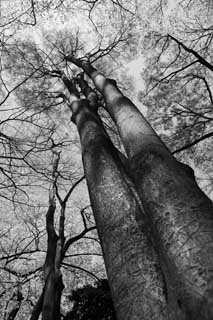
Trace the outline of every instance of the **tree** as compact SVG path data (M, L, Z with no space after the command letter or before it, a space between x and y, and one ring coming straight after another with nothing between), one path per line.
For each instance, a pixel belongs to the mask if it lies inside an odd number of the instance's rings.
M143 208L134 186L131 181L126 172L125 165L125 157L121 155L113 145L102 125L96 111L98 107L97 99L94 100L94 91L88 88L87 94L88 104L87 100L79 99L74 90L69 87L70 93L74 100L70 107L73 113L72 119L77 125L81 140L83 163L95 220L103 252L105 264L116 312L118 319L131 318L140 319L142 315L144 319L157 318L168 319L168 308L165 297L164 290L164 283L162 275L155 250L152 245L152 239L149 232L149 227L146 220L140 221L141 226L141 230L139 229L137 219L143 212Z
M57 173L60 156L59 152L55 152L56 159L55 157L53 164L53 185L49 199L49 207L46 216L46 227L48 236L47 253L44 266L44 274L45 284L41 296L38 301L31 316L31 320L38 319L40 313L42 312L42 319L45 320L59 320L61 316L60 311L61 300L62 292L64 287L62 279L61 265L70 246L72 244L80 239L90 231L95 229L95 226L87 228L87 223L82 210L82 216L84 224L84 230L78 235L66 240L64 232L65 226L65 213L67 202L74 189L84 178L80 178L70 189L63 200L61 198L57 188ZM56 194L61 207L58 236L55 230L54 223L54 215L56 207L55 202Z
M175 159L131 101L124 96L118 88L114 80L108 79L93 66L94 62L99 63L98 58L111 54L117 45L115 40L115 45L108 45L104 49L100 46L95 50L89 50L86 55L80 47L80 51L53 45L57 55L47 53L34 47L33 55L26 43L20 52L24 62L29 66L25 69L30 73L28 86L20 86L20 92L24 93L20 100L26 110L33 96L33 108L44 114L44 108L40 108L43 101L48 101L44 106L52 107L55 100L60 99L60 104L68 104L72 112L72 120L76 123L81 140L84 168L97 227L102 247L114 303L118 318L123 319L132 318L159 319L210 319L212 315L212 286L211 282L212 262L212 218L210 212L213 203L200 191L195 181L192 170ZM97 110L102 103L114 120L126 150L127 158L113 144L102 123ZM48 305L47 317L51 317L51 313L55 306L53 302L57 300L57 288L54 288L54 282L57 277L56 268L60 276L60 266L46 263L51 270L52 282L47 275L42 306ZM52 221L54 213L54 197L51 198L47 221L49 240L52 234L54 240L49 248L53 250L52 261L56 262L57 243L63 244L63 232L57 237ZM94 85L92 89L86 84L89 80L81 75L76 67L80 67L91 78ZM62 198L58 196L59 203L63 204ZM58 84L52 87L54 78ZM179 44L185 51L186 45ZM174 41L174 35L170 36L170 40ZM98 90L105 102L97 94ZM89 11L93 10L96 0ZM28 79L24 73L24 79ZM52 300L48 301L51 295Z
M159 255L163 272L166 280L168 292L176 309L176 316L179 312L182 317L194 319L208 319L212 317L211 259L207 258L212 254L212 203L197 186L192 169L176 160L132 102L121 93L114 80L107 79L90 64L86 61L67 56L67 59L83 69L92 80L98 91L102 93L108 110L117 126L126 151L132 176L145 210L145 214L149 222Z

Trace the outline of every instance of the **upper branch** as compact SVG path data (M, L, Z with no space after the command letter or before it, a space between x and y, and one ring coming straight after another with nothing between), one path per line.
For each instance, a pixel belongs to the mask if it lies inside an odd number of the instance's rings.
M210 70L213 71L213 65L212 65L199 54L194 50L188 47L184 44L174 37L170 35L167 36L169 37L174 41L186 51L190 53L196 57L199 62L200 63L206 67Z
M211 133L206 134L199 138L194 140L193 142L187 144L180 148L173 151L172 153L174 154L185 150L188 149L202 141L208 138L213 136L213 132L209 132Z

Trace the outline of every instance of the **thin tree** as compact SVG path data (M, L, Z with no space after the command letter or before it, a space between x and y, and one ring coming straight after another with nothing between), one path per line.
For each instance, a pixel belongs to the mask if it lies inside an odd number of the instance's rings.
M53 162L52 181L52 185L49 196L49 206L46 215L47 246L47 252L44 267L44 279L45 283L41 294L32 312L30 320L37 320L42 313L42 320L61 320L61 314L60 310L61 302L61 298L64 287L61 269L62 263L68 250L71 245L80 239L89 232L95 229L96 226L88 227L85 217L82 214L84 225L84 230L79 234L66 240L64 233L65 223L65 213L67 202L73 191L84 178L84 176L78 180L71 186L63 200L59 193L57 185L58 173L58 168L60 157L60 152L53 150ZM60 214L58 235L55 229L54 217L56 208L56 198L58 199L60 206Z

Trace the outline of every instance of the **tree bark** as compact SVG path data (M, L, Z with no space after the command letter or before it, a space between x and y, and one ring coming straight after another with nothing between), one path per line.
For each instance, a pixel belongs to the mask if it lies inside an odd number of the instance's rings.
M102 93L106 103L106 107L116 124L123 142L129 161L134 182L139 194L152 228L152 233L155 239L168 287L176 297L176 302L185 315L186 319L200 320L213 319L213 204L200 189L195 180L192 169L176 160L154 131L146 120L133 103L121 93L113 80L107 79L88 63L80 61L72 61L84 69L94 82L96 88Z
M169 309L164 279L162 274L157 255L153 247L152 239L148 224L142 212L142 206L136 195L137 193L134 189L129 178L125 172L116 150L113 146L102 125L96 113L89 109L87 100L73 102L71 108L73 112L72 120L76 122L81 140L83 163L91 201L97 228L100 239L103 252L106 269L118 319L122 320L157 319L182 319Z

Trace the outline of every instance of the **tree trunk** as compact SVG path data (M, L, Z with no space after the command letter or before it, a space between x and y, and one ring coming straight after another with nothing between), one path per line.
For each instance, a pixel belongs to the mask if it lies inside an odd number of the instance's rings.
M152 233L155 239L167 283L168 289L173 291L176 297L176 302L185 315L186 319L202 320L207 319L213 319L213 204L200 189L196 183L192 169L176 160L157 135L146 120L132 102L121 93L113 80L107 79L95 69L86 63L78 63L92 79L97 89L103 94L107 108L118 129L128 156L134 182L139 194L147 216L152 226Z
M24 298L22 294L21 289L20 291L18 287L17 290L17 292L15 296L16 300L15 302L15 306L13 306L13 308L9 313L8 318L7 316L7 320L15 320L16 317L20 309L22 302ZM14 300L14 297L13 298Z
M49 275L45 283L44 294L43 304L42 313L42 320L60 320L60 308L61 296L63 288L63 284L61 275L56 273L54 269L49 274Z
M18 312L20 308L20 305L18 305L12 310L11 310L7 319L8 320L14 320L15 319Z
M47 252L44 269L45 283L43 292L42 311L42 320L60 320L60 304L63 287L62 277L61 274L60 269L61 247L60 242L61 244L61 239L57 235L55 231L54 224L54 215L56 207L55 202L54 196L54 192L50 197L50 202L48 210L46 216L46 228L48 236Z
M31 314L30 320L38 320L41 312L42 310L43 301L44 293L44 288L40 296L35 305Z
M42 320L61 320L60 307L62 292L64 287L62 279L62 275L60 269L61 264L63 247L64 243L64 234L65 206L61 207L61 212L59 224L59 237L56 233L54 225L54 216L56 208L56 203L55 201L56 193L57 173L58 165L60 157L60 153L53 151L53 170L52 175L53 181L52 186L49 193L49 206L46 215L47 246L47 252L45 261L44 266L44 274L45 284L42 293L39 298L32 312L30 320L37 320L42 312Z
M84 100L74 102L71 107L73 112L73 119L76 123L78 128L81 141L83 162L87 182L92 206L97 228L101 243L107 273L118 320L156 319L160 320L173 319L182 319L170 310L168 304L164 281L161 270L155 250L154 250L149 226L142 212L142 207L140 202L137 198L137 193L134 189L130 180L125 173L116 150L113 146L103 127L97 115L88 108L88 103Z

